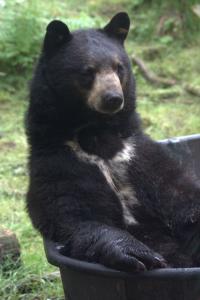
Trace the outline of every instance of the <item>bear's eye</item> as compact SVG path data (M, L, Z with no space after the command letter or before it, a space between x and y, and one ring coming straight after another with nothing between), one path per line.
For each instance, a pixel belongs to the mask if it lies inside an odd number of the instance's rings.
M95 68L91 66L88 66L83 68L81 73L83 76L94 77L95 73Z
M124 69L122 64L120 63L118 63L116 67L116 71L120 79L121 78L123 77Z
M96 71L95 72L95 68L91 66L86 66L88 67L84 67L81 71L80 84L82 87L87 89L90 88L94 80Z

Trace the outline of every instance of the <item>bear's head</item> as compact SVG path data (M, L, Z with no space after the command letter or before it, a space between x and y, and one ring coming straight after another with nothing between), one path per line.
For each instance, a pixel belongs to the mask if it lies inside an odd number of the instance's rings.
M32 119L38 120L42 123L48 122L56 126L61 123L63 128L70 130L76 130L90 124L97 122L100 124L114 124L120 128L127 127L127 123L133 114L135 116L135 85L130 62L124 48L124 42L128 34L130 23L129 17L124 11L114 16L104 28L100 29L95 29L79 30L71 32L67 25L60 21L55 20L48 24L41 55L32 84L31 93L31 107L38 106L32 109Z

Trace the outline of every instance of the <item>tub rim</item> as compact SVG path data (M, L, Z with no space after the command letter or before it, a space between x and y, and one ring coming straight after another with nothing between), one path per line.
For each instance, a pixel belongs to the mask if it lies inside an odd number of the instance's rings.
M160 278L158 279L165 278L170 279L176 278L183 279L196 276L200 277L200 268L196 267L190 268L170 268L151 270L145 271L140 273L140 272L131 273L120 271L106 267L101 264L83 261L76 259L70 258L61 254L57 248L59 245L52 241L44 239L44 247L47 259L49 263L62 269L68 268L75 271L80 272L88 273L92 275L97 275L101 276L125 279L137 277L138 278L149 278L153 279Z

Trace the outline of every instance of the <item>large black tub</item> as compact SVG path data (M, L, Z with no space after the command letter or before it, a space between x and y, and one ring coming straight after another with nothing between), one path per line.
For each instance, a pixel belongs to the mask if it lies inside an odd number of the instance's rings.
M139 274L130 274L110 269L98 264L89 263L68 258L59 253L59 245L49 241L44 241L45 250L48 261L52 264L59 267L60 271L66 300L200 300L200 268L195 268L163 269L151 271L146 271ZM181 163L187 163L190 170L200 178L200 135L189 136L160 141L172 150L172 155L176 155Z

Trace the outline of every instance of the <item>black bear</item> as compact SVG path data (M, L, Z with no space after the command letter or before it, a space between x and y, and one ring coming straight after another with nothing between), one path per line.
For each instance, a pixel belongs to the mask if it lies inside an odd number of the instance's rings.
M123 12L116 14L104 28L98 29L79 30L72 32L63 22L55 20L48 25L41 54L31 86L29 107L27 114L27 133L30 153L29 158L30 180L27 196L27 208L33 224L44 237L63 244L63 253L77 259L100 263L119 270L136 271L155 268L185 266L183 267L199 266L200 233L200 187L198 182L193 179L183 170L162 145L152 140L143 133L139 116L136 111L135 83L130 62L124 48L124 42L128 34L130 23L128 15Z

